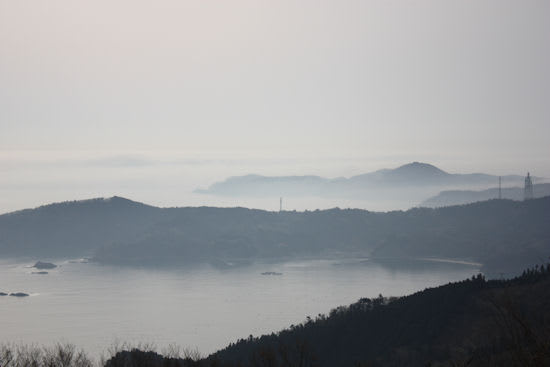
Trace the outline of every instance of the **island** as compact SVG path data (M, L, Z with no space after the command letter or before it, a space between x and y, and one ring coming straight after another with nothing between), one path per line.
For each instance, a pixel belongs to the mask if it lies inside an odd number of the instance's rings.
M9 296L20 297L25 297L29 296L29 294L21 292L16 292L14 293L10 293Z
M33 267L37 269L53 269L57 267L58 266L52 263L37 261Z
M37 274L44 275L49 273L46 271L39 271L35 272L32 272L32 274Z
M267 271L269 272L264 272L260 274L262 275L281 275L283 274L279 272Z
M9 294L2 292L0 292L0 296L6 296Z

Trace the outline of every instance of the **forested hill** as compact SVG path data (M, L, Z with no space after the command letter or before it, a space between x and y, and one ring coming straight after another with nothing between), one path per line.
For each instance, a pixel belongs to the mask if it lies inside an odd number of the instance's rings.
M148 227L160 220L162 215L162 209L135 202L119 197L111 197L51 204L32 209L28 209L6 214L0 216L0 255L8 256L51 257L80 256L91 255L96 248L102 245L110 243L126 243L140 239L146 232Z
M333 256L368 256L372 258L396 258L441 257L476 261L485 264L485 271L512 273L541 262L550 257L550 197L520 202L508 200L493 200L466 205L435 209L421 208L383 213L352 209L337 209L300 212L271 212L241 208L219 208L199 207L177 208L158 208L116 197L108 199L97 199L48 205L43 207L0 215L0 256L50 257L90 256L99 262L132 265L177 265L188 262L243 259Z
M481 276L460 282L425 290L399 299L391 299L380 297L376 299L362 299L352 305L332 310L329 315L321 315L275 334L243 339L212 355L208 362L216 362L221 366L344 366L486 366L550 366L550 320L547 315L550 304L550 265L525 272L523 276L507 281L487 281Z

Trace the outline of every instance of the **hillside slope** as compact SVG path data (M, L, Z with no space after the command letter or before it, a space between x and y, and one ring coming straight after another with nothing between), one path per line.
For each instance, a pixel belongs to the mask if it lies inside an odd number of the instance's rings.
M50 205L0 216L0 255L6 257L48 257L92 256L98 262L131 265L180 265L188 262L229 260L284 259L299 256L303 257L364 256L375 258L409 258L430 257L449 258L482 262L485 272L513 274L548 258L550 253L550 197L521 202L506 200L494 200L472 204L435 209L422 208L384 213L353 209L336 209L308 212L271 212L241 208L217 208L201 207L179 208L157 208L115 197L107 200L99 199Z
M212 355L209 360L223 366L385 366L454 366L458 365L479 366L545 366L550 364L550 320L547 315L550 304L550 266L527 272L521 277L507 281L487 281L480 276L460 282L425 290L399 299L363 299L349 306L332 310L329 315L321 315L275 334L254 338L243 339Z
M96 248L107 243L125 243L139 238L147 232L151 224L158 221L161 210L157 208L119 197L114 197L106 199L102 198L51 204L32 209L28 209L6 214L0 215L0 255L22 257L53 257L90 256Z
M321 367L337 366L362 367L399 367L404 366L421 367L458 366L541 367L550 365L550 319L547 314L550 307L550 265L526 271L516 279L487 281L480 275L461 281L422 291L400 298L388 298L362 299L353 304L336 308L327 315L320 315L276 333L259 337L250 336L239 340L203 359L164 357L156 353L136 350L119 352L106 363L106 367L124 366L177 367Z

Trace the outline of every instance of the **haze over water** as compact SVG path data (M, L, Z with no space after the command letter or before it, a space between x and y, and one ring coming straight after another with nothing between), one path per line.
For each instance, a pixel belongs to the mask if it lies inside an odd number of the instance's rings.
M504 274L517 274L548 256L547 199L512 201L484 197L485 203L442 209L413 209L408 212L376 213L361 211L292 212L340 207L379 211L410 210L442 190L479 190L497 187L499 176L518 175L521 186L528 171L535 179L550 178L550 1L544 0L208 0L164 0L24 1L0 0L0 277L0 292L27 292L29 297L0 296L0 342L49 344L59 341L73 343L97 357L115 341L196 347L205 355L241 338L275 332L363 297L398 296L476 275L482 267ZM244 189L245 196L229 196L204 189L234 176L320 176L335 181L384 169L393 169L412 162L428 163L434 175L484 173L491 179L480 187L437 187L422 179L415 187L407 175L392 188L359 180L333 191L320 184L317 197L307 181L297 196ZM377 263L360 259L301 260L292 256L316 256L320 253L352 257L358 253L380 258L442 257L482 263L477 264L417 261ZM198 264L177 268L139 268L146 264L164 265L237 258L258 260L238 267ZM427 330L422 324L411 340L423 344L419 334L441 335L444 342L454 335L441 333L443 323ZM47 274L33 274L32 262L47 259L61 265ZM279 197L283 196L282 213L185 207L244 207L279 212ZM96 256L97 263L69 262L66 257ZM14 214L5 213L61 202L83 200ZM457 331L466 341L451 350L470 348L468 332ZM293 261L274 263L260 261L281 256ZM455 303L443 309L456 318ZM103 264L137 264L136 268L99 265ZM441 351L436 344L426 344L425 351ZM31 258L27 264L7 256ZM404 351L399 344L387 354Z
M0 324L2 328L0 342L16 342L48 344L58 341L71 342L97 356L106 350L115 340L127 342L152 342L161 349L171 343L197 348L205 355L241 338L274 332L305 320L306 316L314 317L320 313L328 313L332 308L354 302L363 297L400 296L429 287L467 278L479 271L475 266L428 262L413 262L395 263L389 267L363 260L307 260L282 263L258 263L227 269L214 268L206 264L168 270L119 268L86 263L71 263L66 261L46 275L33 274L27 263L15 263L3 260L0 264L0 291L9 292L23 291L32 295L22 299L6 296L0 297ZM267 271L279 272L283 275L261 275Z
M189 1L161 0L154 2L121 0L80 3L64 0L52 2L0 0L0 213L61 201L118 195L159 206L243 206L278 209L277 202L239 201L193 195L192 191L232 176L244 174L350 176L416 161L426 162L455 173L482 172L497 175L530 173L548 178L550 72L550 4L546 1L477 0L457 1L290 1ZM302 203L288 203L288 209L312 209L339 206L381 210L395 207L364 202L308 200Z

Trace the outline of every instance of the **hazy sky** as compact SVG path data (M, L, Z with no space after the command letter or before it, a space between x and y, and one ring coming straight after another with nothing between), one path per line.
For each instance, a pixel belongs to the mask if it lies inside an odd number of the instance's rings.
M247 173L351 175L420 159L452 172L484 171L496 174L534 172L540 176L550 175L550 1L462 0L407 1L296 0L126 1L21 1L0 0L0 212L56 200L108 194L131 195L154 202L186 205L186 192L230 175ZM150 193L141 197L136 186L146 188Z

